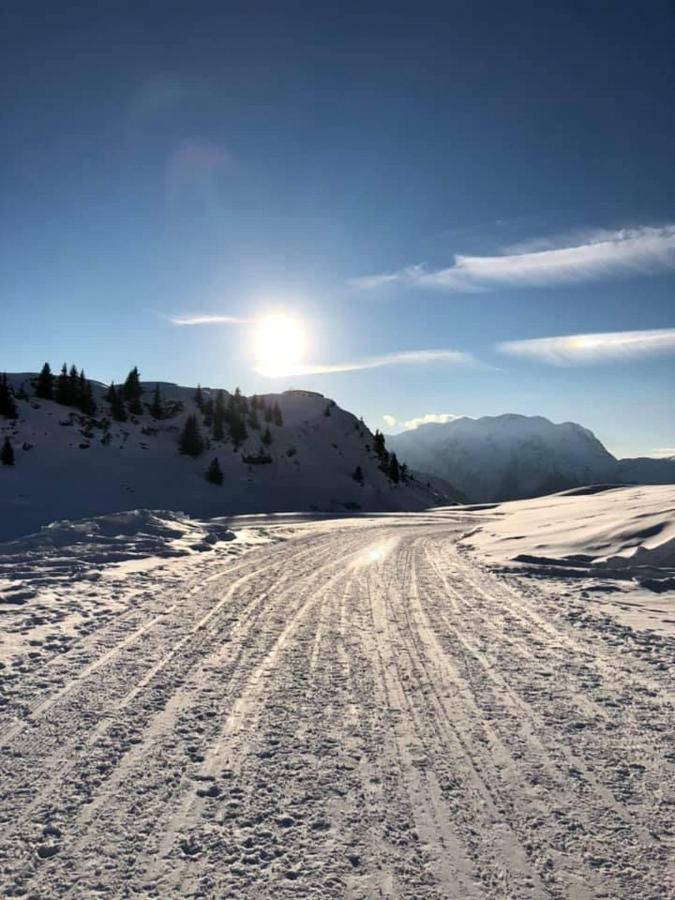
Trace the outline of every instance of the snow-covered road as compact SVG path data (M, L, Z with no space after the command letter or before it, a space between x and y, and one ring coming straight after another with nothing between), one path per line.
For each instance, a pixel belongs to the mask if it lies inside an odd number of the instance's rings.
M191 568L186 578L107 620L24 677L0 713L0 882L3 895L34 897L286 897L534 898L665 898L675 890L667 868L671 846L672 714L667 695L672 647L662 635L630 631L539 589L535 582L491 574L456 545L468 525L460 514L312 524L286 543L268 544L220 568Z

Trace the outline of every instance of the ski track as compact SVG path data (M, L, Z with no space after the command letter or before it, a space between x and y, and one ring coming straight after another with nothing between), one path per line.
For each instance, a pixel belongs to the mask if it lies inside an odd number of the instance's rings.
M21 682L0 712L0 891L7 897L177 897L496 898L642 898L654 900L675 896L672 868L672 710L667 689L673 644L655 635L639 636L519 578L492 574L456 546L467 524L457 517L312 528L286 543L263 547L206 578L191 570L186 581L106 621Z

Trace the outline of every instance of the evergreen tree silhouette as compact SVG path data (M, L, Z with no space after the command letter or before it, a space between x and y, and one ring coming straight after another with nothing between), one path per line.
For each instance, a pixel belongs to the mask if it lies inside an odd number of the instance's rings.
M363 485L364 481L364 477L362 469L360 465L357 465L352 475L352 477L355 481L361 485Z
M218 459L214 457L209 466L206 473L206 480L214 484L222 485L223 481L223 475Z
M15 462L14 451L9 437L5 437L4 442L0 451L0 463L9 466L13 466Z
M269 446L272 442L272 435L268 426L266 428L261 438L262 442L265 446Z
M152 402L150 405L149 410L150 414L153 418L158 420L163 418L164 412L160 391L159 384L156 384Z
M5 373L0 378L0 416L11 419L16 419L18 414L12 390Z
M111 416L115 421L122 422L127 420L127 415L124 402L121 391L118 391L115 386L114 382L112 382L108 391L107 396L110 407Z
M91 384L86 378L84 370L81 370L78 381L76 404L85 415L93 416L96 411L96 404L94 400Z
M49 400L53 399L54 391L54 378L49 363L45 362L37 378L35 386L35 396L40 398Z
M273 420L275 425L279 427L283 425L283 419L281 410L278 403L279 402L275 402L273 410Z
M179 449L181 453L195 457L200 455L203 451L205 447L204 441L197 421L196 415L192 414L187 417L181 434L179 438Z
M254 404L252 399L250 406L250 410L248 418L248 424L251 429L256 430L260 429L260 424L257 411L257 404Z
M226 409L225 405L224 396L222 390L218 390L213 405L212 417L213 427L213 436L214 440L223 440L225 436Z
M143 392L140 382L140 375L137 366L134 366L128 375L121 390L123 398L126 402L130 413L134 415L139 415L143 412L140 400Z
M79 390L79 373L77 367L73 364L70 368L68 375L66 394L67 398L66 405L77 405Z
M400 469L398 461L395 453L391 453L389 460L389 469L388 473L390 478L394 483L398 483L400 480Z
M68 371L66 363L63 363L62 367L56 381L55 399L59 404L68 405L69 399L69 386Z
M203 393L200 384L198 384L193 398L195 403L199 409L203 412L203 408L204 400Z

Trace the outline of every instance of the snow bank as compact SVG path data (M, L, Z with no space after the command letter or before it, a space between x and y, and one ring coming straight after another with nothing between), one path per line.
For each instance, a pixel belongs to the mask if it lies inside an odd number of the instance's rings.
M649 578L658 570L665 579L661 589L675 585L675 485L631 487L602 485L575 489L541 498L503 503L490 509L476 510L474 514L481 522L479 529L467 536L465 543L491 563L513 568L532 567L599 572Z
M293 526L264 523L233 528L222 519L194 519L181 512L139 509L82 519L56 521L30 536L0 544L0 669L11 663L26 672L44 652L65 652L77 638L95 629L98 625L161 592L176 590L195 566L205 580L246 551L266 542L285 538Z

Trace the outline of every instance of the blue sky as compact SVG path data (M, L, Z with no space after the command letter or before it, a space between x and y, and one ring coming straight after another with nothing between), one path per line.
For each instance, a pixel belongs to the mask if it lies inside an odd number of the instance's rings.
M675 447L675 102L675 13L667 0L636 7L633 2L255 3L169 2L61 4L8 0L0 12L0 106L2 113L0 220L0 366L14 372L72 360L100 380L119 379L135 363L144 377L263 391L299 386L322 391L378 427L431 415L518 412L581 422L618 454L631 455ZM301 320L308 337L306 356L287 377L265 378L251 357L252 321L272 310ZM206 315L235 317L243 322L178 325L171 320ZM590 334L578 341L527 342Z

